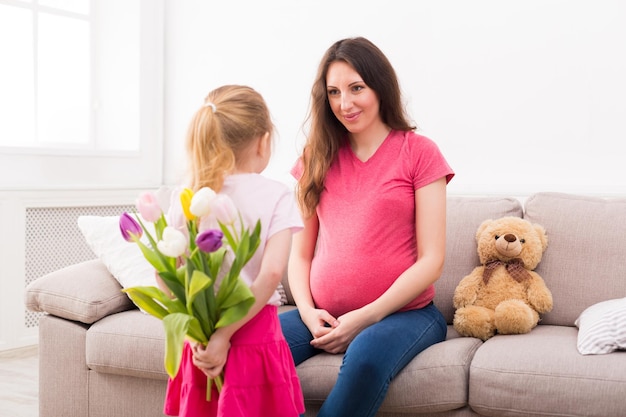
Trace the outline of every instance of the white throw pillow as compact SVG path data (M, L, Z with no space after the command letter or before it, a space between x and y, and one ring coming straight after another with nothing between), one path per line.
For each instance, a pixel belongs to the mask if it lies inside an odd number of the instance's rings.
M135 286L156 286L155 271L151 264L145 259L137 243L128 242L122 237L119 227L119 216L79 216L78 221L78 226L85 238L88 245L97 257L102 261L109 271L117 280L124 289ZM150 230L151 223L143 222ZM154 229L149 232L154 235Z
M584 310L575 322L575 324L579 329L577 343L577 347L580 353L584 355L595 354L603 354L610 353L619 349L626 349L626 298L603 301L593 305Z

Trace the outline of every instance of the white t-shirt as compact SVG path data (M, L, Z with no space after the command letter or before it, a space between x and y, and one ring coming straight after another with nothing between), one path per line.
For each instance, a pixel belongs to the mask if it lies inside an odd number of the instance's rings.
M286 229L296 232L303 228L302 220L296 204L294 193L287 185L260 175L261 174L237 174L226 177L221 193L227 194L233 201L241 214L246 227L252 231L256 223L260 218L261 224L260 245L252 258L244 267L241 274L242 279L250 285L259 273L266 243L269 238L276 233ZM280 305L280 294L276 290L267 302L271 305Z

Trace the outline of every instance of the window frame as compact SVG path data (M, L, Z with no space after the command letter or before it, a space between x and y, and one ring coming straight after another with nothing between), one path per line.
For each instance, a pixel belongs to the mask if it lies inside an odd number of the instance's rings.
M137 0L140 14L139 32L139 119L138 123L139 145L138 150L124 150L96 149L94 123L90 123L91 134L84 147L71 144L64 146L0 146L0 190L103 188L153 187L162 184L163 160L163 90L164 20L164 0ZM0 0L2 4L31 8L38 7L42 10L48 10L45 6L38 6L36 0L29 4L12 0ZM92 31L90 42L94 43L94 36ZM93 94L94 86L93 79L90 89ZM91 61L95 61L93 47ZM98 69L93 68L92 73ZM91 0L93 6L95 0Z

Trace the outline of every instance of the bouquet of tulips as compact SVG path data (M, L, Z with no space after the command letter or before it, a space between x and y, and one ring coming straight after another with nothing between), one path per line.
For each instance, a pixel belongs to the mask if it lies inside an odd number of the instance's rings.
M258 246L261 226L259 220L252 232L245 228L241 216L229 196L216 193L207 186L195 192L185 188L180 195L180 220L170 214L170 226L157 201L156 195L150 192L141 193L137 201L138 214L123 213L120 217L120 231L125 240L138 244L147 261L152 265L171 294L168 294L156 286L138 286L123 290L139 308L163 321L166 337L164 365L169 376L174 378L179 370L185 339L205 345L215 330L237 321L245 316L255 301L250 288L240 277L241 270L254 254ZM221 376L208 381L207 400L210 400L211 386L214 381L219 392L223 382ZM147 228L145 222L153 223L154 228Z

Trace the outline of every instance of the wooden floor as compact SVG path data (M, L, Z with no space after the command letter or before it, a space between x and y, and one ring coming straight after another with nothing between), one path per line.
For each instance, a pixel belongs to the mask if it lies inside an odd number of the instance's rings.
M0 352L0 417L38 417L38 357L37 346L22 349Z

